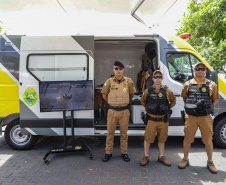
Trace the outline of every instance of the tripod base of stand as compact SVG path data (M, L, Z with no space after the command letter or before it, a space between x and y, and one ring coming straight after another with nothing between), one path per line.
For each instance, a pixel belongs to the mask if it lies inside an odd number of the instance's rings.
M88 151L90 156L88 157L91 159L93 159L93 156L91 151L89 147L85 144L84 144L81 146L75 146L74 129L74 113L72 110L71 113L71 145L67 145L67 141L66 124L66 112L64 109L63 114L63 123L64 141L64 147L60 147L56 146L51 149L44 157L43 159L46 164L50 162L50 161L51 160L46 158L51 154L56 153L66 153L75 152Z
M93 156L91 151L89 147L85 144L81 145L83 146L75 146L74 148L71 146L67 146L66 148L64 147L60 147L56 146L54 147L48 152L47 153L44 157L43 159L45 164L49 163L50 161L51 160L46 158L51 154L60 153L66 153L79 152L88 151L89 153L89 158L92 159L93 159Z

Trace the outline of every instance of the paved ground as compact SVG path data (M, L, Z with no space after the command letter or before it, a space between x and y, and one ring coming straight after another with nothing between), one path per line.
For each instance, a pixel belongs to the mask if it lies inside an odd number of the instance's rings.
M115 140L115 149L113 153L113 157L108 163L104 163L100 160L104 153L105 137L99 137L77 138L77 144L85 143L90 146L94 155L94 159L90 161L88 152L66 154L50 155L51 159L50 164L46 165L42 159L46 152L55 145L63 144L63 138L59 137L45 137L41 138L34 149L26 151L17 151L10 148L5 142L4 137L0 137L0 184L4 185L9 184L19 184L23 185L28 184L58 184L63 185L74 184L78 185L83 184L108 184L112 185L125 184L151 185L158 184L172 185L187 184L216 184L220 185L226 184L226 150L222 149L214 148L214 155L213 157L215 164L219 171L216 175L210 173L206 167L206 162L207 158L204 150L204 146L198 138L192 146L190 157L190 166L183 170L179 170L177 166L182 158L182 137L169 137L166 144L166 156L172 163L172 167L166 167L157 161L158 152L157 143L153 144L150 149L151 159L150 163L146 167L142 167L138 164L143 156L143 137L129 137L129 153L131 157L131 162L127 163L120 158L119 141L119 136Z

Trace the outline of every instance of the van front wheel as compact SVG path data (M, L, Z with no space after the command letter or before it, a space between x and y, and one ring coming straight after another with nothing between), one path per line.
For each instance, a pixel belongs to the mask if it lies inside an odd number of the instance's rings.
M4 134L6 143L12 148L18 150L26 150L32 148L36 143L38 139L38 136L30 135L22 135L20 126L19 121L19 119L17 119L12 121L7 125L7 126Z
M226 119L225 117L219 120L215 123L214 122L213 132L214 130L213 139L213 143L218 147L226 149Z

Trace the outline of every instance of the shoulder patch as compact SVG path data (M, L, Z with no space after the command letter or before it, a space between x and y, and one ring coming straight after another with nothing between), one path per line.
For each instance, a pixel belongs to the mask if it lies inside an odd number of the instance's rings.
M143 93L144 96L145 92L145 90Z
M211 80L210 85L216 85L217 87L217 85L213 80L212 82Z
M107 83L105 81L104 86L107 86Z
M168 87L166 92L174 92L169 88Z

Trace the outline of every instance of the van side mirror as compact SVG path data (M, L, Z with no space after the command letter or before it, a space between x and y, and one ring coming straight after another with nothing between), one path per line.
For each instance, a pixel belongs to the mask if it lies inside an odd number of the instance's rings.
M218 85L218 78L217 71L213 70L210 74L210 78L209 79L213 81Z

